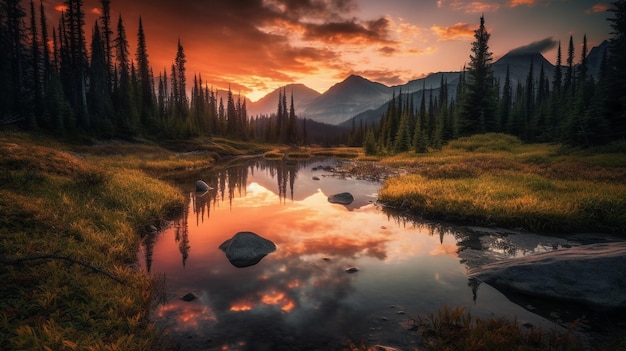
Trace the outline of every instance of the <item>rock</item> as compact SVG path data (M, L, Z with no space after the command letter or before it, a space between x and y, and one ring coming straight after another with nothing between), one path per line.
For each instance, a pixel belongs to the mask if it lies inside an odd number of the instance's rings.
M189 302L194 300L198 297L193 293L187 293L187 294L181 297L180 299L184 301Z
M354 200L354 199L353 195L347 192L342 193L329 196L328 199L329 202L339 204L346 205L350 205Z
M354 273L359 271L359 268L357 267L350 267L345 270L348 273Z
M233 266L240 268L255 265L268 254L276 250L275 244L271 241L251 232L237 232L232 238L227 240L218 247L225 253L227 258Z
M318 181L321 179L319 177L315 176L314 177L313 175L312 180Z
M580 303L598 309L608 310L617 309L626 309L626 242L614 242L583 245L551 251L509 260L487 264L472 270L470 275L502 291L511 291L539 297L569 302Z
M204 192L214 189L211 187L203 181L201 180L199 180L195 182L196 192Z

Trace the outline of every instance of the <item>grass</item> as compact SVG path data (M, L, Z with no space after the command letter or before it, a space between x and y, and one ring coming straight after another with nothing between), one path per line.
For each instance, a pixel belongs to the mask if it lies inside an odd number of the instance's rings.
M140 238L138 232L142 226L180 208L183 202L179 190L136 169L93 162L69 152L60 150L53 140L43 140L35 144L28 135L2 133L0 137L0 254L3 261L0 265L0 342L4 350L45 349L141 350L161 348L159 330L146 318L157 286L154 280L134 267ZM34 259L17 264L8 264L11 259L51 255L65 257L99 269L107 274L102 274L81 265L53 259ZM110 279L108 274L122 282Z
M567 150L557 145L542 144L524 145L514 137L498 134L489 134L464 138L451 142L441 150L425 154L406 153L378 161L386 165L405 169L407 174L386 180L380 192L380 201L394 207L399 207L428 218L484 225L496 225L542 232L577 232L582 231L603 232L626 235L626 157L622 152L602 153L591 150Z
M539 328L521 326L516 320L510 320L502 318L491 318L483 319L473 316L463 308L449 308L445 306L435 314L431 314L415 321L415 329L420 331L423 339L424 350L440 351L445 350L491 350L495 351L524 350L548 350L553 351L564 350L581 350L582 346L578 342L572 332L574 325L565 333L547 332Z

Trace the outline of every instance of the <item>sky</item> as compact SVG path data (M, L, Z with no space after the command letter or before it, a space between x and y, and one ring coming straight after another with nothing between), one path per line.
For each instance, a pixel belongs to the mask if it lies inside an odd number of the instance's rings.
M353 73L390 86L400 85L434 72L460 70L468 62L473 35L484 14L486 27L491 36L489 44L495 60L514 49L532 44L541 49L548 60L554 63L556 59L556 44L561 41L565 58L570 35L574 38L576 61L580 59L583 37L586 33L589 49L610 37L609 14L610 0L488 0L480 1L458 0L236 0L111 0L111 14L114 26L121 15L130 43L130 50L134 57L139 17L141 17L146 37L149 61L156 75L165 70L169 73L176 54L178 39L182 44L187 60L188 86L196 73L211 87L232 90L255 101L285 84L301 83L322 93ZM85 30L89 40L91 31L101 12L100 0L84 0ZM63 0L43 0L51 24L56 24L63 4Z

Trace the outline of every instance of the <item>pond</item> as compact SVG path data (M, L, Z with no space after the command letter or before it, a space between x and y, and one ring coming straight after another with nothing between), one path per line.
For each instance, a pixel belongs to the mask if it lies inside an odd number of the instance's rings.
M163 277L167 299L156 308L152 317L183 350L332 350L351 342L411 349L419 346L419 336L412 330L413 322L418 316L434 313L445 306L463 307L478 317L501 316L549 329L555 327L553 323L511 301L490 286L468 279L467 267L480 256L471 254L478 249L462 230L449 226L423 223L389 213L376 203L380 182L358 178L335 171L342 162L331 158L302 161L268 160L256 158L221 167L200 176L212 189L202 195L195 192L195 181L181 185L189 201L184 214L165 229L145 241L140 253L140 262L150 273ZM252 266L239 268L230 263L219 246L238 232L253 232L275 243L277 249ZM523 250L513 250L505 243L494 239L488 246L492 256L514 256L537 250L548 250L563 243L534 244ZM348 205L329 203L328 196L344 192L352 193L354 201Z

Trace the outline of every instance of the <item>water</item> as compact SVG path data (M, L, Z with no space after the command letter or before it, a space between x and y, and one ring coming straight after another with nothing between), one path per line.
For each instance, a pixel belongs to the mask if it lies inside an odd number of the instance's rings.
M183 350L327 350L338 349L349 342L386 345L404 349L419 347L420 339L411 328L416 317L435 312L444 306L464 307L476 316L516 317L521 322L549 329L555 325L510 301L495 289L467 278L468 265L484 257L475 253L465 234L452 227L427 225L388 214L375 203L380 183L341 175L331 170L339 165L335 159L308 160L300 163L255 159L225 167L199 177L215 189L201 196L194 191L194 180L182 185L189 201L184 216L142 246L140 261L150 273L164 276L168 300L157 307L152 317ZM254 266L239 268L233 266L218 247L239 231L250 231L274 242L278 248ZM348 206L328 203L328 196L349 191L356 200ZM519 255L519 250L512 250L496 240L492 255ZM180 298L190 293L196 298L190 302ZM540 251L558 244L535 245ZM356 273L345 272L352 267L359 268Z

